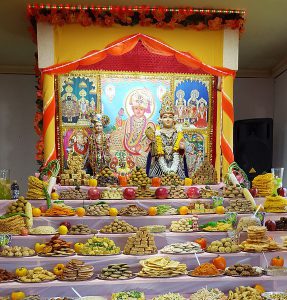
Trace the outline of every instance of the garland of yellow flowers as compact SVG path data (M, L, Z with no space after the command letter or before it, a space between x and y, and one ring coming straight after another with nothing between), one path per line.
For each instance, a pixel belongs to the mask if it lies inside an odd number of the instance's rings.
M155 139L156 145L155 144L156 148L157 155L164 155L163 144L162 139L160 133L160 127L158 124L156 127ZM183 134L180 130L180 132L177 132L177 136L173 149L176 153L179 149L180 142L183 138Z

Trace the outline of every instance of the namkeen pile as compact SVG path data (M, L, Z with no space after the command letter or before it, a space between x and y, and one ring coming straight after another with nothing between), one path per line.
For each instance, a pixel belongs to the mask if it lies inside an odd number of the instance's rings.
M129 177L128 181L128 185L130 186L141 187L145 187L150 185L151 184L151 180L147 175L144 169L140 167L135 167L137 168L133 169Z
M236 287L234 291L230 290L228 294L228 300L262 300L263 298L261 296L260 292L255 289L256 288L249 287L239 286L241 287Z
M67 242L61 239L59 234L57 234L51 238L50 241L45 243L45 248L44 246L38 254L38 255L49 256L61 256L72 255L76 252L72 249L71 248L72 242Z
M203 263L190 272L189 275L194 276L216 276L220 275L220 271L214 265L210 263Z
M75 225L72 225L68 232L68 234L75 235L85 235L93 233L97 233L97 230L92 230L94 229L89 228L89 226L85 224L79 224Z
M122 191L117 188L110 188L110 189L102 191L101 194L100 198L103 200L110 200L115 199L113 200L119 199L123 199L123 195Z
M115 218L115 220L108 225L106 225L102 228L100 230L101 233L130 233L138 231L136 227L131 225L124 221L117 218Z
M48 183L44 181L43 181L38 178L34 176L29 176L28 179L28 190L26 196L27 199L35 200L40 199L46 199L46 194L45 196L44 188L46 188L47 190L48 184Z
M259 218L252 216L250 217L244 217L240 218L240 219L237 225L237 230L238 232L243 231L247 231L248 227L253 226L261 226L261 222Z
M101 272L99 275L100 279L111 280L123 280L128 279L134 276L130 268L127 264L111 264L101 270Z
M87 240L87 241L81 249L80 252L81 255L110 255L119 254L120 252L120 248L115 245L114 241L109 239L105 237L99 237L95 236L91 238Z
M185 192L184 187L180 186L178 186L172 185L169 191L169 198L172 199L186 199L187 197L187 196Z
M243 199L231 199L229 202L229 206L225 209L229 212L246 213L250 213L254 211L252 204L249 200Z
M170 231L175 232L189 232L194 231L198 229L198 227L197 220L193 220L193 218L182 218L182 219L175 221L173 221L171 222ZM197 229L196 228L197 226Z
M264 208L265 212L275 213L278 212L286 212L287 210L287 200L283 197L276 195L278 196L267 196L265 201L264 204Z
M43 267L35 267L34 269L28 270L26 275L24 276L18 277L18 279L22 282L29 283L27 282L33 283L37 283L45 281L51 281L56 279L56 275L55 275L51 272L42 268Z
M264 226L249 226L247 230L248 237L246 241L242 242L240 246L243 251L250 252L260 252L267 251L278 250L279 248L278 244L273 240L269 239L267 235L267 228Z
M217 289L211 289L203 288L192 294L191 295L189 299L192 300L227 300L227 298L223 292L216 288Z
M13 214L9 214L0 217L0 230L1 234L16 234L16 235L21 233L22 228L26 227L25 218L19 214L15 215Z
M216 190L211 189L209 186L205 186L205 188L201 188L200 191L200 197L204 199L212 199L210 198L215 197L219 195L219 192Z
M127 242L124 248L124 254L135 255L139 255L152 254L157 253L157 248L155 244L154 236L144 227L140 227L138 231L133 235L129 237L128 238Z
M210 245L207 247L207 251L209 252L216 253L235 253L240 251L240 249L239 245L234 242L231 238L222 238L224 239L212 241Z
M59 278L59 279L69 281L81 281L90 279L94 274L94 267L91 265L89 265L82 261L77 259L73 259L67 263L64 268L62 274Z
M228 198L244 198L243 190L241 186L239 185L226 185L223 190L223 197Z
M198 244L194 242L186 242L182 243L175 243L168 245L161 249L162 254L163 253L174 254L188 254L202 252L201 246Z
M143 216L147 215L147 211L144 209L136 205L129 205L120 209L119 214L119 215L126 216Z
M75 214L75 212L72 207L68 206L63 203L56 203L58 204L53 204L51 208L47 209L45 213L45 216L52 216L50 217L57 216L74 216Z
M111 300L145 300L145 296L143 292L141 292L134 290L130 290L132 291L126 291L115 293L112 294Z
M139 199L150 199L155 197L155 193L154 190L151 189L147 187L139 187L136 191L136 198Z
M204 185L217 184L217 173L214 167L208 159L207 156L200 166L195 172L192 177L192 180L193 184Z
M173 261L168 257L152 257L152 258L140 261L140 264L142 267L141 271L138 274L138 276L145 277L172 277L185 274L187 273L187 266L177 261Z
M33 228L32 227L29 231L29 234L34 235L44 235L57 234L56 229L51 226L38 226Z
M164 175L161 179L161 185L164 186L182 186L183 184L183 180L175 173L171 172L171 173Z
M168 293L166 294L160 295L153 298L151 299L154 300L185 300L187 299L178 293Z
M109 214L110 207L107 203L103 202L98 202L98 203L86 206L85 207L86 215L89 216L108 216Z
M67 190L61 191L59 195L59 199L66 200L84 200L88 199L88 195L87 192L76 189L69 189Z
M252 183L252 188L256 188L258 191L258 196L261 197L269 196L272 194L274 187L274 177L272 173L267 173L265 174L256 176L253 180Z
M35 255L35 250L31 249L27 247L17 246L3 246L2 249L2 251L0 251L0 256L15 257L24 257L31 256Z

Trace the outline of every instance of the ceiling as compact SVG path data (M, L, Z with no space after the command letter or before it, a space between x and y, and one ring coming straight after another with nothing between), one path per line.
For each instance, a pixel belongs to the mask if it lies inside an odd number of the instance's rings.
M176 7L187 6L202 8L211 8L242 9L246 10L246 31L242 36L240 41L239 58L239 72L245 76L256 76L261 77L278 74L287 68L287 19L286 15L287 7L287 0L281 0L202 0L158 0L135 0L131 1L125 0L97 0L76 0L47 1L43 0L39 3L58 3L87 4L106 5L110 4L119 5L156 5L161 6L174 7L176 2ZM28 22L26 16L26 5L33 1L21 0L9 0L7 1L1 1L0 16L0 38L2 47L0 47L0 73L31 73L33 69L35 46L32 42L28 29Z

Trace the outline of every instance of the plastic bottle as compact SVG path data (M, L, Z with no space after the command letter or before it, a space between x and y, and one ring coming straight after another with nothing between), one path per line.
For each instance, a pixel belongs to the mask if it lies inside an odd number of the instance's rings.
M20 194L19 187L19 186L16 180L11 184L11 191L12 199L18 199Z

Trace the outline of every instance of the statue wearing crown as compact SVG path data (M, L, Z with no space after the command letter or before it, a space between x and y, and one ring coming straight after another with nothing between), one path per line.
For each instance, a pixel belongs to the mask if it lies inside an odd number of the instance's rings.
M156 126L156 130L146 129L146 135L151 142L151 156L150 165L147 163L147 170L150 177L160 177L165 174L174 173L178 174L182 179L188 176L184 161L184 150L185 146L184 139L180 126L176 126L174 103L171 94L167 93L163 96L160 114L159 125Z
M103 127L108 125L109 121L108 117L102 116L100 114L96 114L94 119L92 121L93 126L92 133L89 138L89 160L90 166L93 172L93 175L95 175L101 171L104 167L108 165L111 159L109 149L109 140L103 131Z

